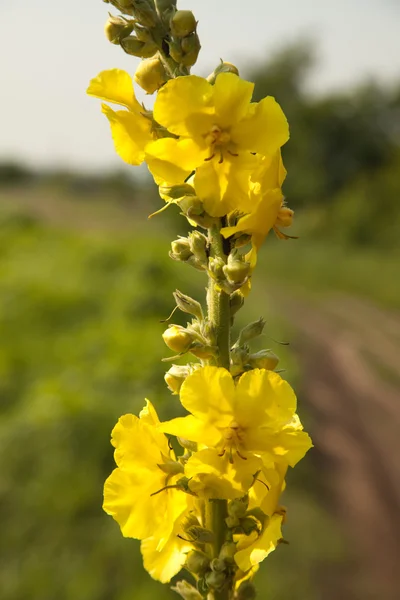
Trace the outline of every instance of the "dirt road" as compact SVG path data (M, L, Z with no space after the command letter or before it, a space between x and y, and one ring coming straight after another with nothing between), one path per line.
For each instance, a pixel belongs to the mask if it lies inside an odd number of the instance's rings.
M275 310L288 320L295 333L293 346L301 366L303 377L302 396L315 418L314 441L323 479L322 484L331 502L331 510L344 533L350 559L345 568L331 566L321 576L321 599L330 600L400 600L400 315L386 312L365 302L339 294L326 300L313 300L280 294L274 299Z

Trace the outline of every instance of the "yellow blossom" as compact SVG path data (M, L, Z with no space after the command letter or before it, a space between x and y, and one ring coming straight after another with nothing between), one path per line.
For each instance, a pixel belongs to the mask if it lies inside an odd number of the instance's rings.
M294 466L304 455L311 446L310 438L303 430L296 413L296 397L290 385L274 372L262 369L255 369L242 375L236 385L230 373L222 368L207 366L197 370L186 379L180 390L181 404L192 414L160 424L160 430L218 449L222 455L225 451L232 461L246 459L249 453L260 455L267 466L277 461Z
M255 153L271 156L288 140L289 132L286 119L280 107L272 97L267 97L257 103L251 103L254 85L231 73L221 73L212 86L206 79L196 76L179 77L170 81L159 91L154 108L154 119L180 139L157 140L146 148L146 160L154 176L172 184L182 182L196 168L196 173L194 181L196 192L203 201L206 212L212 216L219 216L248 203L248 179L257 164Z
M152 132L152 119L145 116L145 111L135 97L132 79L124 70L113 69L102 72L91 81L87 90L87 94L101 99L111 103L123 106L129 110L121 110L115 111L106 104L102 103L102 111L109 121L116 152L127 163L133 165L139 165L144 161L146 145L154 139Z
M128 414L120 418L112 433L112 443L115 448L114 457L118 466L105 481L103 509L119 523L123 536L140 539L155 537L159 540L159 551L167 542L177 519L187 509L188 495L178 489L169 489L156 493L167 485L173 485L182 474L179 463L175 463L175 456L169 447L167 437L158 430L159 421L156 413L150 402L138 417Z

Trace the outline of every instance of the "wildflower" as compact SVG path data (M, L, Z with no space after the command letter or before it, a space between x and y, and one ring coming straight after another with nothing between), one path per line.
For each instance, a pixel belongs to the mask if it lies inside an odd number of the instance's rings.
M139 165L145 160L145 146L155 138L152 132L152 119L147 116L143 108L135 97L132 80L127 72L117 69L112 69L101 73L91 81L87 90L87 94L118 105L124 106L127 110L114 111L106 104L102 103L102 111L109 121L116 152L127 163L133 165Z
M183 492L174 488L169 488L157 493L168 485L174 485L184 469L175 460L174 452L169 448L167 437L158 430L159 419L151 403L147 402L147 406L140 414L140 418L130 414L125 415L120 418L112 433L112 443L115 448L114 456L118 467L111 474L105 482L103 509L119 523L123 536L141 539L155 537L159 540L158 549L161 550L168 541L177 519L186 510L189 496Z
M290 385L274 372L262 369L255 369L242 375L236 386L231 375L226 369L207 366L197 370L186 379L181 388L180 394L181 404L192 414L160 424L161 430L219 450L222 456L226 452L230 460L238 459L247 459L250 453L260 455L267 466L280 461L293 467L304 455L311 446L310 438L302 429L300 421L295 413L296 407L296 397Z
M193 170L197 169L194 182L197 194L203 199L206 212L212 216L220 216L248 202L248 179L258 161L254 154L273 155L287 140L289 136L287 121L280 107L272 97L267 97L258 103L251 103L254 84L243 80L233 73L220 73L213 86L205 79L195 76L179 77L170 81L160 90L154 106L155 119L180 139L159 140L149 145L146 151L146 160L154 176L171 184L183 182Z

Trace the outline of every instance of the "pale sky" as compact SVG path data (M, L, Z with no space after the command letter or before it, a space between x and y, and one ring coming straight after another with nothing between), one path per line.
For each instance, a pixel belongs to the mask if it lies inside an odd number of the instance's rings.
M122 164L114 152L106 119L100 112L100 102L84 95L88 81L103 69L118 67L134 72L139 59L126 56L119 47L111 45L104 37L103 28L110 6L98 0L0 0L0 126L0 159L17 158L34 165L48 166L63 165L82 169L113 168ZM244 75L248 65L273 53L276 49L300 38L310 37L318 42L319 66L311 83L319 93L352 85L368 77L389 81L400 78L400 1L394 0L178 0L178 7L192 9L199 21L199 33L203 47L194 72L206 76L221 58L235 63Z

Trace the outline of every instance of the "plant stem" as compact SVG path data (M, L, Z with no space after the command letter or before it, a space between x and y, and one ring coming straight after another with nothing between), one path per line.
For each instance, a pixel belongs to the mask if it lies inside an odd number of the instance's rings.
M208 318L210 323L213 327L218 350L217 366L225 368L229 370L230 366L230 300L229 295L219 289L214 280L209 276L207 300L208 306ZM227 528L225 522L227 515L227 500L211 500L206 503L206 527L213 531L215 538L212 550L213 558L218 557L221 548L226 538ZM209 235L210 253L213 258L221 258L225 263L227 258L224 252L223 241L220 231L220 222L209 229ZM208 600L229 600L231 593L229 589L215 590L209 594Z

